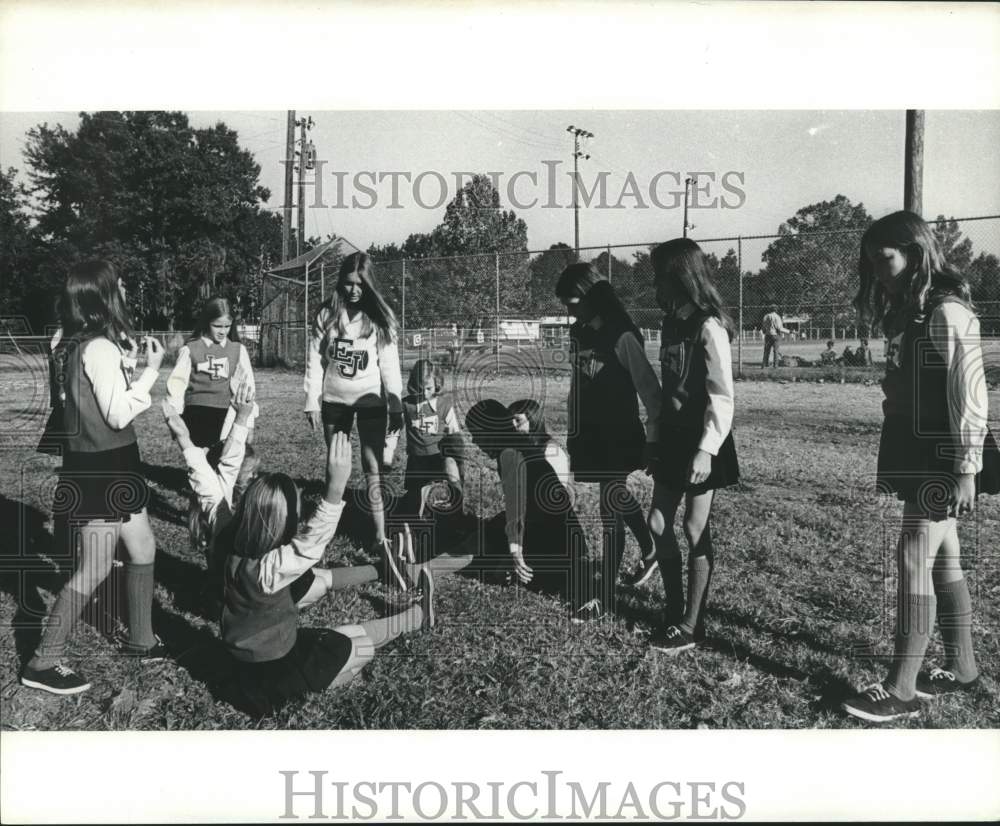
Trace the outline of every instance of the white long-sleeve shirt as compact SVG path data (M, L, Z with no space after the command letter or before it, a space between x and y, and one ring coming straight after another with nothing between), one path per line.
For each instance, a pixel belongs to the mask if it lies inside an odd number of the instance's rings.
M621 335L615 345L615 353L620 362L629 372L634 386L647 414L645 423L647 442L654 443L658 441L658 432L662 400L661 387L655 371L637 337L630 331Z
M977 473L982 470L982 453L988 418L988 391L983 363L979 321L973 312L959 302L949 301L941 304L931 313L928 329L932 344L947 365L947 391L950 430L959 449L953 465L957 474Z
M369 336L362 338L363 318L359 315L353 322L348 319L346 310L342 310L339 319L334 318L331 308L323 307L312 327L304 383L306 412L319 411L322 401L352 405L366 398L386 396L391 412L401 412L402 381L397 343L393 340L382 345L374 329Z
M722 323L716 317L710 317L703 325L701 331L701 342L704 348L707 372L706 383L708 403L705 413L703 433L698 447L712 455L717 455L720 448L732 429L735 405L735 390L732 371L732 358L728 335Z
M105 337L92 338L84 347L81 356L83 369L92 386L99 413L113 430L122 430L151 405L151 390L158 377L158 371L147 366L136 380L132 378L137 362L114 343Z
M290 584L321 559L326 547L333 538L345 503L332 503L323 499L310 518L303 523L291 541L268 552L256 560L248 560L247 564L256 567L255 580L261 591L266 594L275 593ZM213 541L231 519L231 506L233 490L245 451L247 428L236 424L224 448L217 473L213 472L202 450L196 447L185 449L184 456L188 466L189 480L209 525Z

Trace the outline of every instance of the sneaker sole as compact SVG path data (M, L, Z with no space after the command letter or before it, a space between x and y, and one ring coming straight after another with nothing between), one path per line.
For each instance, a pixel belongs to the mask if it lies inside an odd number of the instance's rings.
M646 583L658 568L658 562L654 561L650 567L644 570L644 571L639 577L628 580L624 583L630 587L638 587Z
M404 577L392 557L391 549L386 548L382 553L382 559L386 567L387 572L394 581L397 588L402 591L406 591L408 586Z
M844 705L841 705L841 709L847 714L866 721L878 723L887 722L903 719L910 719L919 715L920 711L916 710L889 715L877 715Z
M76 694L84 692L91 688L91 684L87 683L79 687L64 689L60 689L23 677L19 680L24 686L41 690L57 695L63 696Z
M669 656L673 656L683 652L691 650L697 647L697 641L679 646L663 647L650 642L650 648Z
M422 592L421 605L423 616L423 623L422 625L424 629L432 629L436 623L436 617L433 602L435 585L434 584L434 579L428 567L421 570L418 580Z

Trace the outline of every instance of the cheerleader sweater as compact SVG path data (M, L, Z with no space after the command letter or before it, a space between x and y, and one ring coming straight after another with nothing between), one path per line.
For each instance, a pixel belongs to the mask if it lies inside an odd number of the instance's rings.
M344 309L337 319L330 307L324 306L318 314L312 328L304 385L306 399L305 412L319 411L322 402L372 406L387 401L390 412L401 413L402 382L397 343L393 341L381 343L374 329L370 336L362 337L363 319L360 315L352 322Z

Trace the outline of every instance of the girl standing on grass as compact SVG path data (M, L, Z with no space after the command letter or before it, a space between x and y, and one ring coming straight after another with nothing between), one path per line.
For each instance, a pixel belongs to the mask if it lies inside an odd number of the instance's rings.
M616 580L624 549L626 523L637 539L642 563L629 581L634 585L644 582L655 569L654 545L640 506L626 486L627 475L644 466L645 445L656 442L660 400L659 383L645 353L643 338L608 281L588 263L575 263L565 269L556 284L556 294L575 320L570 329L572 369L568 408L567 446L574 478L581 482L597 482L600 487L600 511L603 524L610 528L610 540L603 555L604 586L607 599L613 600ZM648 412L645 431L639 417L638 396Z
M449 485L451 507L460 506L462 495L462 476L459 462L463 456L461 431L452 395L442 392L444 379L441 369L428 359L421 359L416 362L410 372L403 407L406 435L407 463L404 479L405 496L402 513L423 516L429 484L445 479Z
M736 484L740 475L732 429L734 398L730 345L733 327L710 277L704 254L696 243L683 237L658 246L651 253L658 303L665 313L661 337L662 403L660 407L659 442L652 467L654 481L653 500L649 520L656 544L666 598L664 630L651 641L653 647L672 655L692 648L704 639L704 615L714 563L714 551L710 519L715 490ZM681 500L685 500L684 531L689 547L686 611L684 605L681 553L672 527Z
M841 704L849 715L876 723L918 715L921 699L972 689L979 680L971 633L972 604L961 566L956 517L972 513L977 493L1000 493L1000 454L987 426L988 402L977 317L972 308L968 284L947 265L930 227L916 214L900 210L870 225L861 242L859 291L855 302L863 325L876 322L888 337L883 409L884 419L878 455L877 478L880 490L892 492L904 503L900 539L897 547L898 593L894 654L887 678ZM946 652L943 667L920 670L934 624L936 613Z
M193 444L184 423L167 402L162 406L168 425L188 464L189 476L206 519L213 556L222 560L224 580L221 638L236 667L240 706L255 717L272 714L290 700L350 682L374 656L374 650L403 633L434 627L434 583L429 565L402 565L413 584L421 588L421 603L395 616L331 629L298 629L298 612L333 591L378 580L380 572L370 565L327 569L316 567L333 537L343 508L343 493L352 468L349 434L333 433L328 444L325 496L310 517L304 518L300 490L285 473L259 473L240 497L234 497L234 486L243 457L252 398L244 387L237 392L238 412L216 474L202 451ZM408 559L414 559L410 542L404 550Z
M191 339L179 349L175 366L167 381L168 397L176 410L182 416L196 446L207 448L225 439L235 415L232 400L236 388L245 381L253 390L254 378L248 350L240 341L229 300L221 297L215 297L208 300L201 311ZM253 423L252 418L249 423L251 440Z
M139 351L113 265L105 261L90 261L77 266L68 278L59 304L63 335L57 349L59 392L63 407L64 455L53 510L66 518L74 533L77 561L75 571L58 596L48 618L39 646L21 673L21 684L57 694L75 694L89 689L90 682L61 663L69 636L87 601L111 571L119 540L128 555L124 568L128 629L127 637L119 642L121 651L151 662L163 659L167 651L152 631L153 567L156 545L147 514L148 487L143 477L133 420L150 406L150 395L164 354L155 338L145 337L146 368L135 378Z
M367 481L368 497L375 533L373 550L384 558L392 554L386 538L381 482L381 467L387 432L397 434L403 426L402 401L402 383L397 342L397 323L393 312L379 292L375 281L373 264L366 253L356 252L345 258L339 270L334 296L321 306L313 322L304 386L306 395L305 412L310 427L315 430L322 421L328 445L336 432L350 434L357 416L362 468Z

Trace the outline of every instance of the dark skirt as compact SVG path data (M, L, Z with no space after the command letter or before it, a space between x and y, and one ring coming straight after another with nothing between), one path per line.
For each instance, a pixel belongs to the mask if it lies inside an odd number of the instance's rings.
M137 442L119 448L92 453L67 451L64 456L53 498L53 516L74 521L111 520L129 521L131 514L142 512L149 501L149 490L142 469Z
M311 692L322 692L333 682L349 661L352 650L352 642L350 638L332 629L304 628L298 630L296 641L292 649L284 656L276 660L252 663L238 662L236 671L237 687L237 704L254 717L272 715L288 702L302 697Z
M210 447L220 441L223 427L229 407L221 408L197 405L190 405L185 407L182 418L188 428L193 445L204 448Z
M690 465L697 451L702 434L702 429L671 429L660 433L659 454L653 466L653 477L655 482L660 483L672 490L694 495L737 484L739 480L739 468L734 438L732 430L727 436L716 455L712 457L710 477L704 482L695 486L688 482Z
M906 417L889 417L884 420L880 439L877 468L877 488L880 493L895 494L898 500L918 505L931 519L940 520L946 518L951 494L955 480L953 451L947 441L939 436L922 437L914 433L913 423ZM991 431L987 429L983 450L983 470L975 476L976 494L1000 494L1000 450Z
M643 466L643 455L646 437L642 423L638 419L626 426L608 426L602 427L592 423L582 427L578 433L570 434L567 439L567 450L575 480L581 482L598 482L617 477L625 476Z

